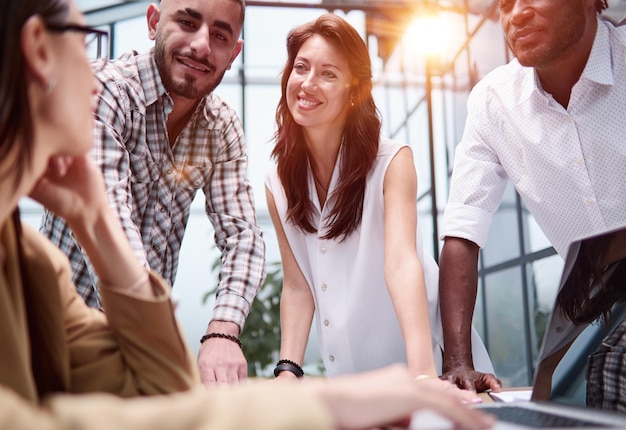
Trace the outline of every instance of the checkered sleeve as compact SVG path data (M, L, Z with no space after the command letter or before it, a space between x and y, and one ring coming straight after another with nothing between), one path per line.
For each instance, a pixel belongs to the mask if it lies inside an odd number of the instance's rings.
M101 299L99 291L97 287L97 279L89 263L86 255L76 241L69 227L63 219L46 210L45 209L40 227L40 232L66 254L70 262L72 269L72 279L76 287L79 294L84 300L88 306L96 308L101 308Z
M626 399L624 395L626 391L626 317L618 325L603 341L599 349L588 357L586 398L587 406L597 408L626 412Z
M265 278L265 248L261 228L257 225L252 188L247 178L247 150L242 128L238 118L233 113L220 138L222 142L222 149L215 162L212 179L205 187L204 192L206 196L206 211L215 229L215 241L222 254L216 299L212 320L235 322L242 329L254 298Z
M146 254L144 250L140 232L132 217L133 199L130 186L131 179L130 154L127 146L132 144L132 136L142 135L143 122L131 115L132 110L128 104L128 89L124 88L124 81L116 78L110 78L104 82L105 88L101 95L96 115L95 136L95 144L92 153L95 161L102 172L110 205L117 215L135 254L139 260L144 266L148 267Z
M127 99L120 89L119 83L112 77L108 79L102 78L103 89L100 95L96 118L94 147L91 154L103 173L110 204L115 210L137 256L143 264L147 266L145 254L138 230L130 217L131 200L128 185L130 174L128 153L125 148L123 136L117 130L124 130L128 109L124 104ZM72 266L73 280L79 293L90 307L101 308L100 294L97 287L98 278L87 256L75 239L71 230L64 220L46 211L43 216L40 231L46 236L67 255Z

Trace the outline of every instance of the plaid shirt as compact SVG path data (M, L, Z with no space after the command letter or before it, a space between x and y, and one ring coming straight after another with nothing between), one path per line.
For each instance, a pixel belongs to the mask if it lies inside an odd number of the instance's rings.
M588 406L596 408L605 409L626 413L626 318L624 318L610 334L603 340L601 345L596 352L590 355L588 359L588 365L586 377L587 383L586 401Z
M265 248L261 230L256 223L252 190L247 178L247 151L241 124L235 112L216 95L210 94L201 101L171 148L165 121L174 106L159 76L153 49L143 54L127 53L118 60L112 60L97 74L103 88L96 116L94 159L103 172L110 203L115 210L138 258L173 284L176 276L180 248L190 211L190 206L198 189L202 189L206 197L206 212L215 230L215 243L222 253L216 301L212 320L231 321L242 327L253 300L265 276L264 260ZM90 306L100 307L97 277L92 266L74 239L70 230L63 220L46 211L42 220L41 231L69 256L74 272L74 280L79 292Z

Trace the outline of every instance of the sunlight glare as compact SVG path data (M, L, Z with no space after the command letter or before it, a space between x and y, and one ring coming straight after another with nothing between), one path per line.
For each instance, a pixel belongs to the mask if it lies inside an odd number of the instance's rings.
M424 56L432 57L441 55L446 45L447 33L447 29L443 20L437 15L422 15L415 18L408 27L404 37L404 42L409 46L415 47L418 53Z

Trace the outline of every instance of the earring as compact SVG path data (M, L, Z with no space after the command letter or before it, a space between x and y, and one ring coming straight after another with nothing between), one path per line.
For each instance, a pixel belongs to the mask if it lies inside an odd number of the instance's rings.
M350 103L351 107L354 107L354 102L351 98Z
M47 83L46 86L45 91L48 96L54 89L56 85L56 80L55 78L51 78Z

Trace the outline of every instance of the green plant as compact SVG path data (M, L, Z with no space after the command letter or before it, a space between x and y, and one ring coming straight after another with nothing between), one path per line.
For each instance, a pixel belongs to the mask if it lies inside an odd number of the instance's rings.
M240 336L243 346L243 351L248 363L248 375L252 377L262 377L271 376L271 369L277 360L280 348L280 298L283 280L282 267L280 262L267 263L267 275L265 281L252 305L243 330ZM202 300L203 304L216 293L217 287L204 294ZM219 269L220 262L218 257L211 267L213 272Z

